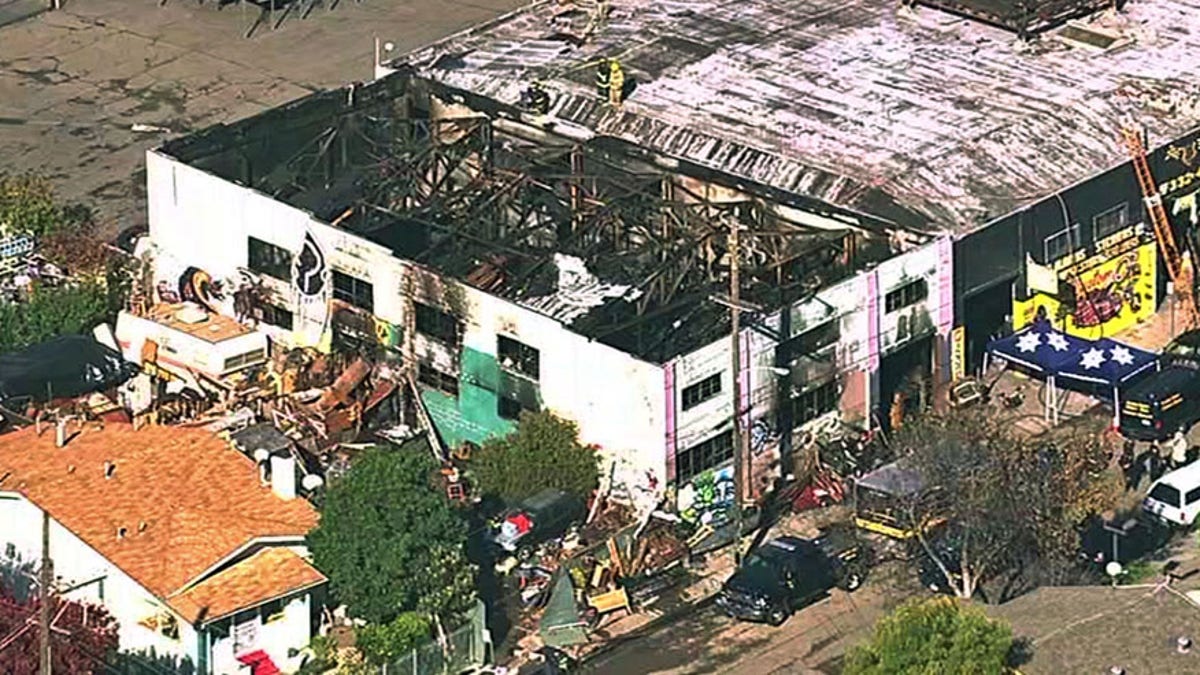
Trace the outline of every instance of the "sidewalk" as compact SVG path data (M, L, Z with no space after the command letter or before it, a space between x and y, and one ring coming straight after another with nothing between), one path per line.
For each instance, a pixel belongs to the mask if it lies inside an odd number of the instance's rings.
M1155 314L1145 321L1128 330L1113 336L1118 340L1146 350L1159 351L1164 347L1177 335L1187 329L1187 317L1180 312L1174 310L1175 298L1169 297L1159 308Z

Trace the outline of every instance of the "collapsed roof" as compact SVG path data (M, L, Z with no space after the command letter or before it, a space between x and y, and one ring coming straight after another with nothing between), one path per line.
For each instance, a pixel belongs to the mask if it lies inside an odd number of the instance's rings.
M741 297L766 309L778 308L893 254L900 245L889 223L658 154L618 139L572 137L512 128L513 108L423 80L406 71L366 84L314 95L230 126L221 125L163 145L162 153L311 213L315 218L385 246L397 255L556 319L579 333L656 363L702 346L728 333L727 309L711 298L729 292L730 259L727 238L732 226L741 228Z
M605 19L557 1L539 2L490 24L452 37L398 59L439 83L503 101L515 101L528 82L540 78L550 97L550 115L602 135L613 136L738 176L908 227L968 232L1128 160L1116 135L1130 114L1146 126L1151 145L1177 138L1200 121L1200 82L1194 75L1195 55L1200 48L1199 0L1141 0L1085 26L1071 24L1028 43L1006 30L934 9L905 7L889 0L614 0ZM960 6L960 14L996 14L996 25L1028 18L1033 31L1095 7L1095 3L1042 0L1023 4L1033 17L994 0L940 0L934 4ZM594 94L594 64L602 57L617 58L636 87L621 109L605 104Z

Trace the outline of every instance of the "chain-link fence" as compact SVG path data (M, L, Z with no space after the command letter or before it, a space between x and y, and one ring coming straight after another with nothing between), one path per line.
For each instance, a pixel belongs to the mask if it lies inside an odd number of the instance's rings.
M486 625L486 611L482 602L477 602L466 623L447 634L447 644L445 650L435 641L413 650L408 655L382 667L380 675L454 675L475 666L487 663L491 656L491 641Z

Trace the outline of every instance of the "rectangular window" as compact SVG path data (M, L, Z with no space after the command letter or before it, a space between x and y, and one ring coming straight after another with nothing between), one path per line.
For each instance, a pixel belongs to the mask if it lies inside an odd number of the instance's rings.
M1189 505L1194 503L1200 499L1200 488L1195 488L1185 493L1185 505Z
M703 402L716 396L721 390L721 374L717 373L684 388L682 392L682 406L685 411L696 406Z
M890 313L925 300L928 296L928 285L926 279L917 279L889 292L885 296L885 313Z
M441 371L431 366L421 363L418 369L418 381L431 387L451 395L457 397L459 393L459 381L458 377Z
M1072 253L1082 247L1082 238L1080 224L1074 224L1069 228L1049 236L1044 240L1044 253L1045 257L1044 264L1050 264Z
M1093 219L1093 235L1094 241L1098 241L1125 228L1128 223L1128 211L1126 202L1096 215Z
M718 435L702 442L677 454L676 459L676 479L679 484L685 482L703 471L720 466L733 458L734 450L733 435L732 431L726 431Z
M795 338L795 345L796 353L800 355L808 355L813 354L833 344L837 343L840 338L840 321L835 319L805 331Z
M518 420L522 411L537 412L536 407L529 407L525 405L519 399L506 396L499 396L497 406L497 412L498 416L504 419L514 421Z
M260 606L260 617L263 624L273 623L284 618L284 603L282 599L277 599L268 602Z
M289 281L293 256L287 249L253 237L248 237L248 267L253 271L280 280Z
M373 313L373 285L369 282L357 278L335 270L333 274L333 298Z
M294 326L294 317L292 312L284 308L271 304L264 304L261 306L262 314L261 321L265 324L278 327L287 330L293 330Z
M246 353L225 359L223 370L226 372L259 364L265 361L265 352L261 349L257 349Z
M452 345L458 342L460 328L458 319L452 315L420 302L414 302L415 308L415 325L416 331L427 336Z
M833 380L819 386L807 390L794 397L792 401L794 416L793 424L797 426L804 424L822 415L837 409L839 401L837 381Z
M540 357L539 350L524 344L514 339L503 336L497 336L497 354L501 365L504 369L521 374L534 379L539 379L539 363Z

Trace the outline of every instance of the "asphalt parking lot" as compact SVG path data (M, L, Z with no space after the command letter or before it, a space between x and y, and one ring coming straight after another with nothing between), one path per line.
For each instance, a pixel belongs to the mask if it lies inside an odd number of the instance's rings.
M109 233L145 222L143 154L170 136L238 119L315 91L371 77L375 36L393 43L398 54L494 17L526 3L516 0L341 0L334 9L318 8L305 19L290 15L277 30L262 26L250 40L242 37L257 16L254 10L231 4L218 11L216 1L170 0L161 8L157 0L69 0L64 8L0 28L0 171L37 170L54 179L63 198L94 207ZM134 124L164 128L170 131L133 131Z

